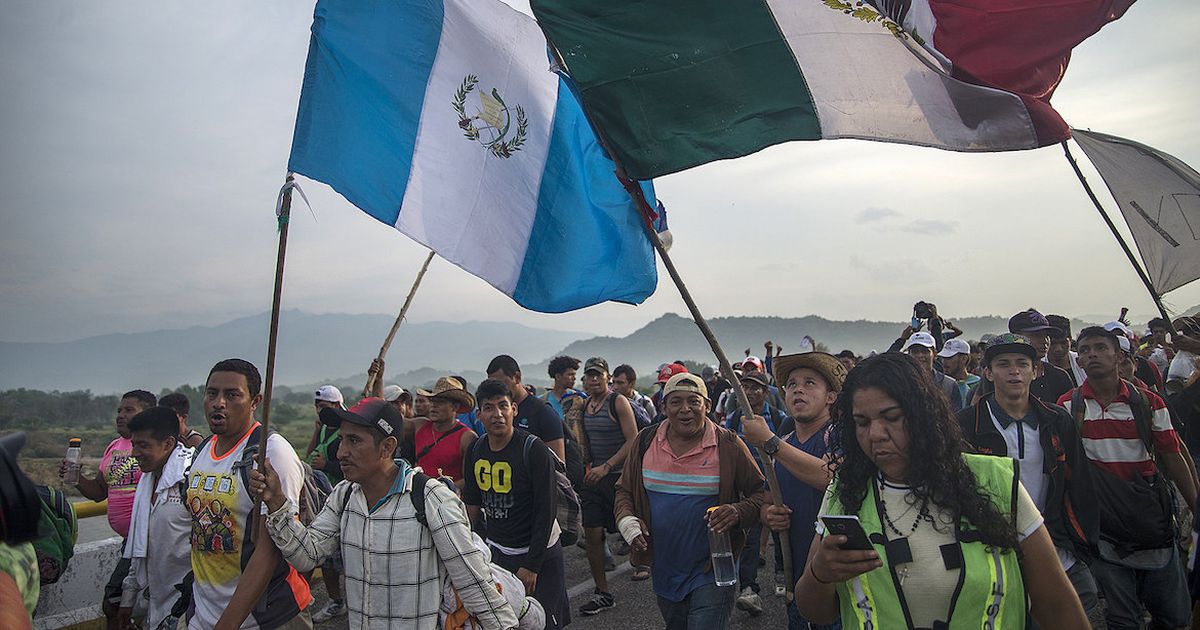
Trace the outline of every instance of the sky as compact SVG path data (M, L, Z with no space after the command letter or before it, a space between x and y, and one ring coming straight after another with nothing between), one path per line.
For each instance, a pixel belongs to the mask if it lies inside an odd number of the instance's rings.
M270 310L276 245L273 205L284 178L311 25L311 4L292 1L175 3L20 0L6 3L0 26L0 275L0 341L63 341L101 334L211 325ZM822 316L834 319L907 320L917 299L935 302L944 316L1008 315L1028 307L1071 315L1115 313L1122 306L1150 315L1154 305L1056 147L1001 154L967 154L851 140L786 143L742 159L714 163L656 180L657 193L669 208L676 263L705 316ZM1194 36L1200 29L1200 4L1184 0L1142 2L1079 47L1052 102L1071 125L1135 139L1200 167L1200 66ZM299 179L314 209L293 205L283 306L312 312L396 313L426 252L423 247L356 209L322 183ZM434 261L409 314L410 321L509 321L592 334L625 335L666 312L687 313L661 265L658 292L639 307L611 303L557 316L526 311L486 284L442 260ZM1168 305L1182 310L1200 303L1200 281L1167 295ZM1085 173L1110 211L1117 209L1086 160Z

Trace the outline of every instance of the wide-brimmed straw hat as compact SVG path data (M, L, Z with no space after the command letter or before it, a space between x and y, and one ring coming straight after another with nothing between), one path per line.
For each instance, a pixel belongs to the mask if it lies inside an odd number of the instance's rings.
M822 352L808 352L775 357L773 364L775 380L781 387L787 384L788 377L793 370L803 367L812 369L822 375L826 381L829 388L834 391L841 391L847 372L845 366L833 355Z
M417 388L415 393L430 398L442 398L450 400L458 404L460 412L466 412L475 406L475 399L473 395L465 390L462 384L456 379L448 377L441 377L436 382L432 390Z

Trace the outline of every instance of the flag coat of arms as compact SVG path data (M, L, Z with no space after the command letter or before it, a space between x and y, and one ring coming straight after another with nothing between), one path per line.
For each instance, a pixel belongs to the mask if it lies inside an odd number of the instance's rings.
M436 251L442 257L490 283L529 309L557 313L611 300L638 303L653 293L657 280L654 256L641 217L590 127L570 86L551 67L544 36L533 19L495 0L403 0L395 2L340 2L321 0L317 5L289 166L290 170L330 185L358 208ZM643 183L649 203L654 205L653 188Z
M1069 137L1069 128L1048 103L1075 45L1124 12L1130 0L632 0L531 0L533 11L580 88L582 100L616 156L632 177L648 179L719 159L739 157L780 142L829 138L857 138L967 151L1024 150L1056 143Z

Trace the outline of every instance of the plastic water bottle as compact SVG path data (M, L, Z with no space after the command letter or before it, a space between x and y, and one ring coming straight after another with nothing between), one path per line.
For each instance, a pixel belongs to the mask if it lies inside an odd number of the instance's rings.
M737 582L737 571L733 556L728 532L718 533L706 526L708 533L711 558L716 586L734 586ZM708 509L707 513L710 514L718 508L714 507Z
M65 458L68 465L63 478L63 484L72 486L78 484L79 474L79 460L81 452L81 438L70 438Z

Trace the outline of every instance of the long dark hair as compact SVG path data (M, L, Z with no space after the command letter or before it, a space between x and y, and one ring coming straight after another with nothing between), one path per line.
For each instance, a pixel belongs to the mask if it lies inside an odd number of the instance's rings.
M874 483L879 471L859 445L853 413L853 398L856 391L867 388L879 388L901 406L908 438L909 464L907 479L916 503L939 507L950 512L954 523L964 520L977 529L984 544L1011 549L1018 548L1017 534L1011 521L997 509L990 496L978 487L976 478L961 456L961 431L944 393L934 384L928 371L905 353L885 353L865 360L850 370L834 408L831 450L836 453L834 463L839 485L839 500L849 515L858 512L867 496L868 485Z

